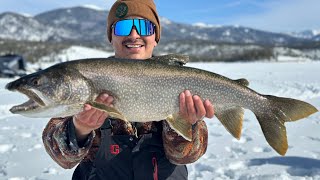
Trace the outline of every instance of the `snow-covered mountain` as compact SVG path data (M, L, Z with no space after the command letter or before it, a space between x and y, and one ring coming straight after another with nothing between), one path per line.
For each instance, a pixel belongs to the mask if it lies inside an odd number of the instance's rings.
M55 10L46 12L35 16L34 19L46 26L50 26L56 29L63 28L69 34L65 38L65 40L70 40L88 42L105 42L106 23L106 19L108 12L86 7L74 7L72 8L59 9Z
M33 17L26 17L22 15L10 13L4 13L0 15L0 19L1 25L0 30L0 38L8 39L46 41L50 40L55 41L67 40L81 42L85 42L104 43L106 38L105 34L106 28L106 18L109 12L86 7L74 7L69 8L57 9L39 14ZM173 22L163 17L161 18L162 26L162 41L173 40L206 40L212 42L221 43L253 44L274 46L281 45L292 45L304 43L312 41L313 36L308 36L308 38L296 36L296 37L285 34L269 32L240 26L219 26L205 25L200 23L192 25Z
M14 13L4 13L0 15L0 38L5 39L16 40L39 41L59 41L71 38L72 36L71 32L61 27L55 27L41 23L41 22L34 18Z
M38 15L34 17L28 17L20 14L14 13L9 12L0 14L0 38L5 39L17 40L38 41L56 41L58 42L63 40L80 42L95 41L101 41L105 35L105 31L100 31L104 28L105 30L106 18L106 11L100 11L85 7L76 7L72 8L60 9L43 13Z
M23 40L38 41L42 41L47 40L51 37L55 35L57 31L54 28L45 26L38 21L31 17L27 17L19 14L13 13L3 13L5 14L0 14L0 38L7 39Z
M167 39L174 40L191 40L191 41L195 39L200 40L206 40L211 42L220 43L245 44L252 44L272 46L278 46L297 45L302 43L306 43L312 41L311 39L300 38L288 35L288 34L277 33L264 31L246 27L238 26L221 26L207 25L199 23L193 25L185 24L178 23L165 21L163 25L163 37L170 37Z
M320 29L318 30L307 30L298 32L294 32L288 33L291 35L299 38L312 39L317 40L317 36L319 39L320 35Z
M320 60L320 35L316 31L304 32L304 34L289 34L269 32L241 26L223 26L209 25L201 23L193 24L186 24L174 22L161 16L162 32L161 40L155 51L157 54L174 53L181 53L192 56L191 60L198 61L238 61L267 60L278 60L280 56L299 57L297 58ZM4 13L0 14L0 44L4 44L0 49L0 54L13 53L21 54L25 56L30 60L34 62L47 56L53 56L63 50L73 45L78 45L112 51L112 47L107 43L106 32L106 18L109 12L108 11L86 6L76 7L58 9L42 13L32 17L14 13ZM275 49L278 47L283 47L288 49L279 51Z

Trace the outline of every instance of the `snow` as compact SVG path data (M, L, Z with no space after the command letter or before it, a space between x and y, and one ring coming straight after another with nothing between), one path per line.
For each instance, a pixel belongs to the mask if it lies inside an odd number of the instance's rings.
M318 113L300 121L290 123L286 123L289 148L286 156L282 157L277 154L267 143L262 133L259 125L253 113L246 111L242 136L239 142L233 138L224 128L216 118L206 120L209 131L209 143L207 152L200 160L188 166L190 179L320 179L320 121L320 114ZM320 83L319 74L320 62L306 62L302 63L286 62L282 63L239 63L227 64L223 63L207 64L192 64L192 66L216 72L231 78L236 79L242 77L247 78L250 82L250 87L261 93L294 98L306 101L320 108Z
M223 26L219 25L207 24L202 22L199 22L192 24L193 26L201 28L218 28Z
M11 148L12 150L13 145L11 144L0 144L0 153L2 154L8 152Z
M320 179L320 112L297 122L286 123L289 148L285 157L280 156L267 144L260 127L253 113L246 111L244 120L242 137L239 141L233 138L224 128L216 118L206 120L209 132L208 147L206 154L193 164L188 165L189 179L196 180L225 179L303 179L307 180ZM43 179L50 180L71 179L74 169L68 170L63 169L56 164L45 151L42 144L41 133L49 119L33 119L11 114L8 110L12 105L20 103L28 99L19 93L10 92L4 89L5 84L13 79L0 79L0 179L21 180L28 180ZM191 63L187 65L218 73L233 79L244 78L249 79L251 88L261 93L294 98L306 101L320 109L320 62L307 61L309 62L283 62L279 63L273 62L231 63ZM71 59L72 52L67 56Z
M55 29L44 25L39 22L31 17L23 16L24 15L10 14L5 14L5 16L0 19L0 38L7 39L19 40L38 41L44 41L56 34L69 35L63 30L59 29Z
M222 35L225 36L230 36L231 34L230 30L225 30L227 31L224 31Z
M160 17L160 21L162 25L169 25L173 23L168 19L164 17Z
M309 29L311 30L307 30L296 32L288 32L287 34L294 36L294 37L303 38L309 39L314 37L320 34L320 29Z
M114 56L114 52L110 52L101 50L97 50L97 49L80 46L72 46L68 48L63 50L58 54L54 54L42 57L39 61L40 62L39 64L29 65L33 68L30 69L38 69L40 65L41 70L56 63L57 62L63 62L77 59L96 58L106 58L112 56Z
M111 56L115 55L114 54L112 51L112 53L100 50L96 50L96 49L79 46L72 46L69 48L64 50L58 55L55 57L57 58L62 62L70 60L78 59L93 58L105 58Z
M301 56L295 57L291 56L279 55L278 57L277 55L277 60L280 62L285 61L283 62L298 61L312 61L311 59L304 57L299 57Z

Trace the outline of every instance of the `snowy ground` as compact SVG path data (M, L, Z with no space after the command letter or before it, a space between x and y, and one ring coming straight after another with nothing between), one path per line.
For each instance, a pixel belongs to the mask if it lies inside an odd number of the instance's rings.
M215 118L206 120L209 130L209 144L207 152L202 158L195 163L188 165L189 173L189 179L260 179L320 179L320 112L304 120L286 124L289 148L285 157L279 156L266 142L256 119L251 112L246 111L242 137L240 142L233 138ZM8 109L13 105L23 102L27 98L17 93L13 93L4 89L5 84L13 79L0 79L0 179L19 180L52 180L71 179L73 170L65 170L61 168L47 155L42 144L41 132L49 119L31 119L9 113ZM320 62L288 63L269 63L210 63L204 64L198 63L189 65L218 73L234 79L241 78L247 78L250 82L250 87L261 93L289 97L307 101L320 109Z

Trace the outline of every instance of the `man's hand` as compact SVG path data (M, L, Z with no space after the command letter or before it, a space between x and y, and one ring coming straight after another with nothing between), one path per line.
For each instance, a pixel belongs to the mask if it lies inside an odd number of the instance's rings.
M193 96L190 92L189 90L185 90L185 91L181 93L179 97L180 101L180 114L184 119L188 120L191 124L195 124L198 121L203 119L204 117L211 118L214 116L214 109L212 103L208 100L202 101L202 100L199 96L195 95Z
M82 112L78 113L79 114L74 115L73 121L76 131L77 141L80 142L86 139L89 134L94 130L102 126L105 120L108 116L108 113L98 110L87 104L85 104ZM100 103L104 104L108 106L112 106L113 98L113 97L105 93L101 93L97 98L96 101Z

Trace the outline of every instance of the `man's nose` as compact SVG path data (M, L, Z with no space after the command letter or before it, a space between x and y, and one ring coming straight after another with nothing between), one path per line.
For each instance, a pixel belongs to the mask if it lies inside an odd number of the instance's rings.
M133 26L133 27L129 35L129 36L134 37L140 37L140 36L137 31L135 26Z

